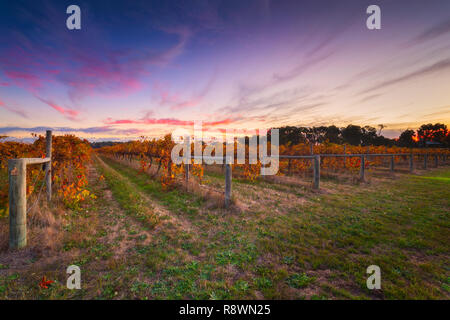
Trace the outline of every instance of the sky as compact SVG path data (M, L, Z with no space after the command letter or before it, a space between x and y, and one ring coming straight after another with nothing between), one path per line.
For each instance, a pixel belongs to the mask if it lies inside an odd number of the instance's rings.
M23 138L52 129L57 133L73 133L93 141L137 139L141 136L159 137L178 128L193 129L193 121L202 121L204 130L273 128L288 125L316 126L323 125L385 125L382 134L393 138L406 129L417 129L421 124L440 122L450 126L450 0L379 0L303 1L299 0L153 1L86 1L70 0L40 1L0 0L0 135ZM77 4L81 10L81 30L69 30L66 26L67 6ZM368 30L366 8L373 3L381 7L381 30Z

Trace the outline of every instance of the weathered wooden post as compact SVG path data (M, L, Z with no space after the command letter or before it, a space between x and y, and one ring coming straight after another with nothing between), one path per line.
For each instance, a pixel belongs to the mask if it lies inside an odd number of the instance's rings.
M313 189L314 189L318 190L320 187L320 155L315 155L313 159L314 159L314 174L313 178L314 180L313 185Z
M185 179L186 191L188 191L189 175L190 175L189 170L190 170L191 154L191 147L190 136L186 136L185 139L186 139L187 149L188 150L187 153L189 154L184 154L184 163ZM194 159L194 164L195 162L195 157ZM194 146L195 148L195 144L194 142Z
M438 165L438 155L437 154L433 157L435 157L435 166L437 169Z
M288 162L288 174L290 177L291 173L291 159L289 159Z
M26 159L13 159L8 161L9 185L9 212L10 224L9 247L12 249L18 249L26 246L27 238L26 213L27 202L26 197Z
M409 168L411 173L414 172L414 155L411 153L409 157Z
M363 155L361 156L360 167L360 179L361 181L365 181L365 156Z
M392 155L390 161L390 169L391 173L393 173L395 168L394 155Z
M227 164L229 163L225 164L225 206L227 209L230 205L231 201L231 193L232 173L232 169L231 164Z
M427 164L428 156L426 153L424 156L424 169L427 169Z
M48 130L46 132L46 157L50 159L50 161L45 164L46 184L47 198L47 202L48 200L49 204L52 198L52 162L51 160L52 156L52 131Z
M189 172L190 167L188 163L186 163L185 166L185 178L186 190L188 190L189 176L190 173Z
M346 157L343 157L343 162L344 160L343 164L343 167L346 168ZM346 145L344 145L344 149L343 152L345 156L346 153Z

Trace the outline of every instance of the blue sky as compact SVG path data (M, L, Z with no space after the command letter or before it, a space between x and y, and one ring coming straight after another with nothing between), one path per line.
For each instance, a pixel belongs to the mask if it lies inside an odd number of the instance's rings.
M407 128L417 128L421 123L436 122L450 123L450 2L445 0L419 1L348 1L272 1L268 0L240 1L1 1L0 9L0 133L18 137L29 137L31 133L49 127L61 132L72 132L89 139L132 139L141 136L160 136L178 127L192 128L193 121L200 120L211 130L230 128L266 128L285 125L385 125L384 134L394 137ZM382 30L367 30L366 25L366 7L375 3L381 7ZM81 30L67 30L66 25L66 7L76 3L81 9Z

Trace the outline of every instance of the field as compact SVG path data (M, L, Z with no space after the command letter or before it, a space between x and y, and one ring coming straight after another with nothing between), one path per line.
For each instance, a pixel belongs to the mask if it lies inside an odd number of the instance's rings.
M56 203L48 207L45 203L33 212L28 247L18 251L7 251L7 217L0 220L1 251L0 256L0 299L326 299L448 299L450 295L449 252L450 170L448 166L418 170L413 175L403 171L392 174L385 170L374 170L364 184L344 174L323 174L320 191L312 190L308 181L297 175L264 179L233 178L233 206L229 209L222 208L224 180L220 167L207 169L186 188L175 181L169 187L149 170L143 170L138 159L129 161L98 153L86 165L86 190L93 196L69 206ZM66 267L74 263L81 268L82 290L66 289ZM374 264L381 267L381 290L368 290L366 286L366 267ZM47 290L38 286L43 276L55 281Z

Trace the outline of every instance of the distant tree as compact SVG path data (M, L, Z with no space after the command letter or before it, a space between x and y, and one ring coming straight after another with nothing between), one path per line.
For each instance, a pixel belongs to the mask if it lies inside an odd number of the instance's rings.
M369 126L363 126L365 127L361 128L361 137L362 145L366 146L370 145L374 145L376 140L377 136L376 128Z
M413 130L407 129L409 130L406 130L401 133L397 142L397 145L401 147L414 147L418 144L417 143L414 139L415 135L415 131Z
M375 139L373 141L373 145L378 146L392 146L395 144L395 140L394 139L390 139L385 137L381 135L377 135Z
M327 127L323 126L319 126L321 127L301 127L300 130L302 134L307 141L312 144L322 143L326 140Z
M445 139L444 140L445 146L449 148L450 148L450 131L448 131Z
M418 136L420 142L423 144L430 141L437 142L444 144L446 143L445 139L446 140L448 132L447 127L445 124L437 123L433 125L434 124L428 123L430 124L425 124L420 127L417 132L417 136Z
M280 144L285 144L289 142L292 144L298 144L302 142L305 142L305 139L299 127L291 126L285 126L287 127L283 127L279 128Z
M341 134L341 130L337 127L334 125L332 125L328 127L327 128L325 136L325 139L332 143L341 143L342 141Z
M359 126L350 124L346 127L341 129L342 136L345 142L352 145L360 145L362 142L362 128Z

